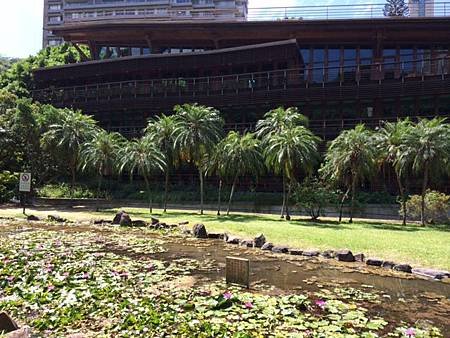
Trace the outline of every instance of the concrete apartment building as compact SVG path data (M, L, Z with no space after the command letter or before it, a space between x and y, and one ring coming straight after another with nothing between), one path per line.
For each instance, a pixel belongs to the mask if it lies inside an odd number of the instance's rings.
M409 0L409 4L410 14L411 17L431 17L435 16L435 1L433 0Z
M86 21L96 21L108 19L125 19L142 18L153 21L211 20L218 21L246 21L248 12L248 0L44 0L44 24L43 47L58 45L63 42L62 38L53 35L52 28L68 23Z

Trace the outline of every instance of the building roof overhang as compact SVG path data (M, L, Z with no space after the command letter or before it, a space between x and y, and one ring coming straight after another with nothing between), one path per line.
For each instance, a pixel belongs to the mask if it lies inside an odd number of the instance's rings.
M245 44L252 44L290 39L296 39L301 43L305 42L330 43L337 41L341 43L359 41L373 40L373 32L382 32L384 41L424 42L428 41L438 43L449 42L450 18L396 18L321 20L248 21L238 22L216 21L162 21L156 22L143 19L113 20L104 20L70 23L52 29L54 34L74 43L95 43L101 45L144 45L150 42L162 45L171 43L185 45L203 42L219 41L223 47L230 47Z

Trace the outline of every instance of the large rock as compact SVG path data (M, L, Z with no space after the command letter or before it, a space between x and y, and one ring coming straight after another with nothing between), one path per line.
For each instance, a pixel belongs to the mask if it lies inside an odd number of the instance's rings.
M33 215L28 215L27 217L27 221L38 221L40 220L37 216Z
M392 269L397 265L395 262L389 261L384 261L382 264L382 266L383 268Z
M135 227L146 227L148 223L143 220L135 220L133 221L132 222L132 226Z
M202 239L204 239L208 238L207 230L206 229L205 225L201 224L195 224L192 231L194 237Z
M287 253L289 252L289 248L288 247L280 246L275 246L272 248L272 252L275 253Z
M19 328L17 324L7 313L3 312L1 312L0 315L0 332L7 333L15 331Z
M237 237L228 237L227 241L226 239L227 244L231 244L238 245L240 243L241 239Z
M421 276L439 280L446 278L450 278L450 272L446 271L432 269L420 268L414 268L411 273Z
M126 213L122 213L120 220L120 226L129 227L133 224L130 216Z
M323 257L329 259L334 258L336 253L335 252L334 250L327 250L321 253L322 258Z
M304 256L311 257L315 257L319 256L320 252L316 250L309 250L307 251L303 251L302 255Z
M349 250L340 250L338 251L337 251L335 256L338 261L347 262L355 262L355 258L351 251Z
M265 244L266 240L265 236L262 234L260 234L256 236L253 241L254 241L254 245L256 248L260 248Z
M302 255L303 251L304 250L292 248L290 250L289 248L289 253L292 255L298 256Z
M253 248L254 246L255 245L253 240L241 240L239 244L241 246L247 247L249 248Z
M267 251L271 251L274 246L272 243L266 242L261 248L261 250Z
M114 217L112 223L112 224L116 225L120 224L120 222L122 215L126 213L126 212L122 210L123 211L118 212Z
M359 253L354 255L356 263L357 262L364 262L365 258L365 255L363 253Z
M63 218L58 215L48 215L48 220L54 222L63 223L67 221L67 220Z
M208 233L208 238L211 239L223 239L224 234L222 233Z
M412 267L408 264L398 264L393 267L393 268L396 272L397 271L408 273L411 273L412 271Z
M368 258L366 261L366 265L370 266L374 266L381 267L383 263L383 260L376 258Z
M160 222L159 219L152 217L151 218L151 224L154 225L158 224Z

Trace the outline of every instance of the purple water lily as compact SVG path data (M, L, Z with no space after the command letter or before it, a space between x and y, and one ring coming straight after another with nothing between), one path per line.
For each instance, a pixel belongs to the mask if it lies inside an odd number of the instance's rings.
M315 304L322 309L324 309L326 305L326 301L325 301L321 299L318 300L317 301L316 299Z
M409 328L405 331L405 335L406 335L410 338L414 337L416 336L416 332L414 328Z
M244 303L245 308L250 309L252 309L254 307L252 303L249 301Z
M223 298L228 300L232 298L232 294L228 291L223 294Z

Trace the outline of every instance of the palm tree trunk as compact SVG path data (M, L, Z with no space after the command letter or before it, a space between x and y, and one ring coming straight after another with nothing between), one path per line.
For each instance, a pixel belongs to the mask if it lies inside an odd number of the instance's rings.
M70 161L71 180L71 186L72 194L74 189L76 181L76 158L74 157L72 157Z
M288 185L288 189L287 192L285 205L286 213L286 220L290 221L291 219L291 217L289 211L289 200L291 189L291 184L290 180L288 180L287 185Z
M149 197L149 211L151 215L153 211L152 208L152 198L150 190L149 179L148 181L147 175L144 175L144 178L146 186L147 193Z
M164 201L164 213L168 212L167 211L167 202L168 196L169 178L169 171L170 170L166 169L165 176L165 184Z
M203 215L204 211L204 180L203 173L201 169L199 169L200 187L200 214Z
M422 191L421 198L421 225L424 226L425 226L426 221L425 218L425 200L428 183L429 169L428 164L425 164L424 176L423 181Z
M100 206L100 193L102 182L102 176L103 175L99 174L97 190L97 204L96 211L99 211L100 209L99 204Z
M286 203L286 198L285 181L285 175L283 170L282 182L283 188L283 200L282 205L280 218L284 218L285 209Z
M349 223L353 223L354 206L356 191L356 179L354 176L352 179L352 185L351 183L352 191L351 203L350 216Z
M220 216L221 214L221 199L222 183L223 185L222 179L219 179L218 197L218 206L217 215Z
M405 227L406 223L407 216L406 213L406 196L400 176L399 172L396 169L395 171L396 177L400 195L401 200L402 216L402 223Z
M237 181L238 176L236 175L234 178L230 194L229 199L227 211L227 216L229 215L231 206L232 200L234 193L235 188Z
M341 223L343 214L343 206L345 202L345 201L347 198L350 191L350 187L349 187L342 198L339 209L339 223Z

